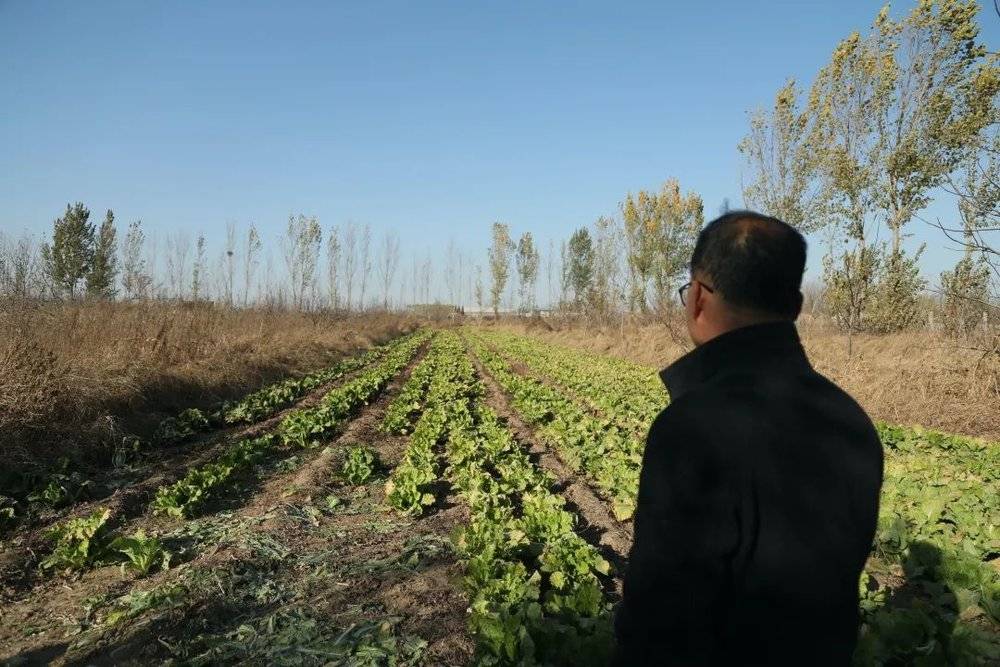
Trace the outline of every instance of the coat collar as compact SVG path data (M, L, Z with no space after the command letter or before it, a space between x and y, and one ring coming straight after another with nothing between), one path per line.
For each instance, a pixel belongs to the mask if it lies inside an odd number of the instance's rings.
M660 372L660 376L674 400L725 371L761 368L773 368L777 365L810 366L793 322L772 322L740 328L721 335L694 349Z

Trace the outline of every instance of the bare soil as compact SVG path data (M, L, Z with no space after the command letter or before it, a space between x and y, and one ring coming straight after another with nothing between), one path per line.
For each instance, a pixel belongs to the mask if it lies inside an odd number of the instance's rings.
M427 664L468 664L474 647L465 627L467 602L460 584L461 571L450 546L449 533L467 520L467 511L446 493L430 513L419 519L401 517L383 506L384 474L357 488L345 484L337 474L345 445L363 444L376 450L388 465L400 459L407 439L382 435L376 428L390 402L416 363L416 359L323 450L305 450L266 465L261 475L248 481L201 516L183 523L140 514L123 523L128 531L140 526L161 534L176 557L173 567L142 578L113 566L98 567L73 576L24 574L27 562L36 562L48 547L38 529L23 537L19 548L4 555L10 570L2 578L17 584L6 588L0 625L0 664L139 664L173 659L215 664L269 663L299 651L308 656L337 654L350 632L367 632L388 656L416 645ZM154 488L153 475L136 485L146 491L121 491L118 495L133 498L140 513ZM209 455L185 457L183 447L175 460L164 457L156 466L179 471ZM150 605L111 624L109 614ZM268 427L256 425L253 434Z
M159 487L177 481L191 468L211 460L226 446L240 439L256 437L272 430L292 411L316 406L333 387L355 378L362 370L357 370L322 386L270 417L255 424L218 429L175 445L154 448L142 453L137 461L125 471L111 469L89 472L92 488L105 491L110 494L93 493L91 498L58 510L35 516L13 536L0 543L0 601L15 595L10 586L23 587L39 574L36 569L40 554L46 550L49 541L46 534L50 527L65 520L86 516L98 507L109 508L117 523L128 521L143 513Z
M192 519L181 521L151 515L147 507L155 489L216 454L224 442L273 429L285 412L254 426L223 432L149 456L102 501L88 501L21 530L0 549L0 665L154 665L168 660L188 664L268 664L296 659L317 663L342 661L348 650L361 644L387 662L414 658L431 665L470 664L476 648L467 628L468 601L462 586L463 572L451 545L450 535L469 520L468 510L445 481L435 489L437 501L421 518L401 516L384 505L384 486L389 470L401 460L409 438L382 434L378 427L391 402L426 351L422 350L396 378L327 442L317 448L282 452L263 464ZM85 514L98 506L114 508L116 529L128 534L139 528L160 536L174 556L170 568L141 576L111 564L74 574L41 573L36 565L51 547L43 528L54 521ZM580 519L580 534L603 553L616 572L603 582L610 600L617 600L632 538L630 523L615 520L607 505L584 480L565 465L515 413L497 383L471 355L487 390L486 402L505 421L536 464L553 474L555 487ZM382 467L375 477L359 487L347 484L339 474L347 446L362 445L377 451ZM319 388L295 406L314 405L331 387Z
M473 353L472 357L477 371L483 381L487 391L485 399L488 405L506 422L518 441L526 446L535 463L551 473L557 480L557 491L565 497L570 510L575 512L583 521L580 532L583 537L599 548L604 556L614 567L616 573L615 588L619 596L621 591L621 576L624 572L633 536L631 522L621 522L615 519L608 506L582 477L573 472L557 455L542 443L529 425L524 422L510 406L508 397L477 357Z

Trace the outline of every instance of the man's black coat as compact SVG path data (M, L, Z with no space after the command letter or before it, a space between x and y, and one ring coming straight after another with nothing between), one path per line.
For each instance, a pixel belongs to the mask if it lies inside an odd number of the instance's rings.
M617 665L744 665L755 664L848 665L858 635L858 580L873 540L882 478L882 448L871 421L853 399L810 367L793 323L762 324L729 332L704 344L661 372L673 402L656 417L649 433L640 480L634 540L624 584L624 597L616 613Z

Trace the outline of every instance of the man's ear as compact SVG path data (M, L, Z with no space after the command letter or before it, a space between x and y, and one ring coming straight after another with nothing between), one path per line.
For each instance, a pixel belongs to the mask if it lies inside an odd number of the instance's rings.
M692 304L692 318L698 318L703 311L705 307L703 300L707 292L699 281L696 280L692 283L690 296Z

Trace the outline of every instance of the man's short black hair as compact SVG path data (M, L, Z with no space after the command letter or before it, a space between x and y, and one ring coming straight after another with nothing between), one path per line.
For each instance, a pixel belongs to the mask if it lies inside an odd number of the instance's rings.
M795 318L801 305L801 285L806 259L807 244L801 233L781 220L751 211L739 210L728 212L707 224L699 234L691 260L691 272L704 278L712 289L719 293L726 301L738 307L764 314Z

